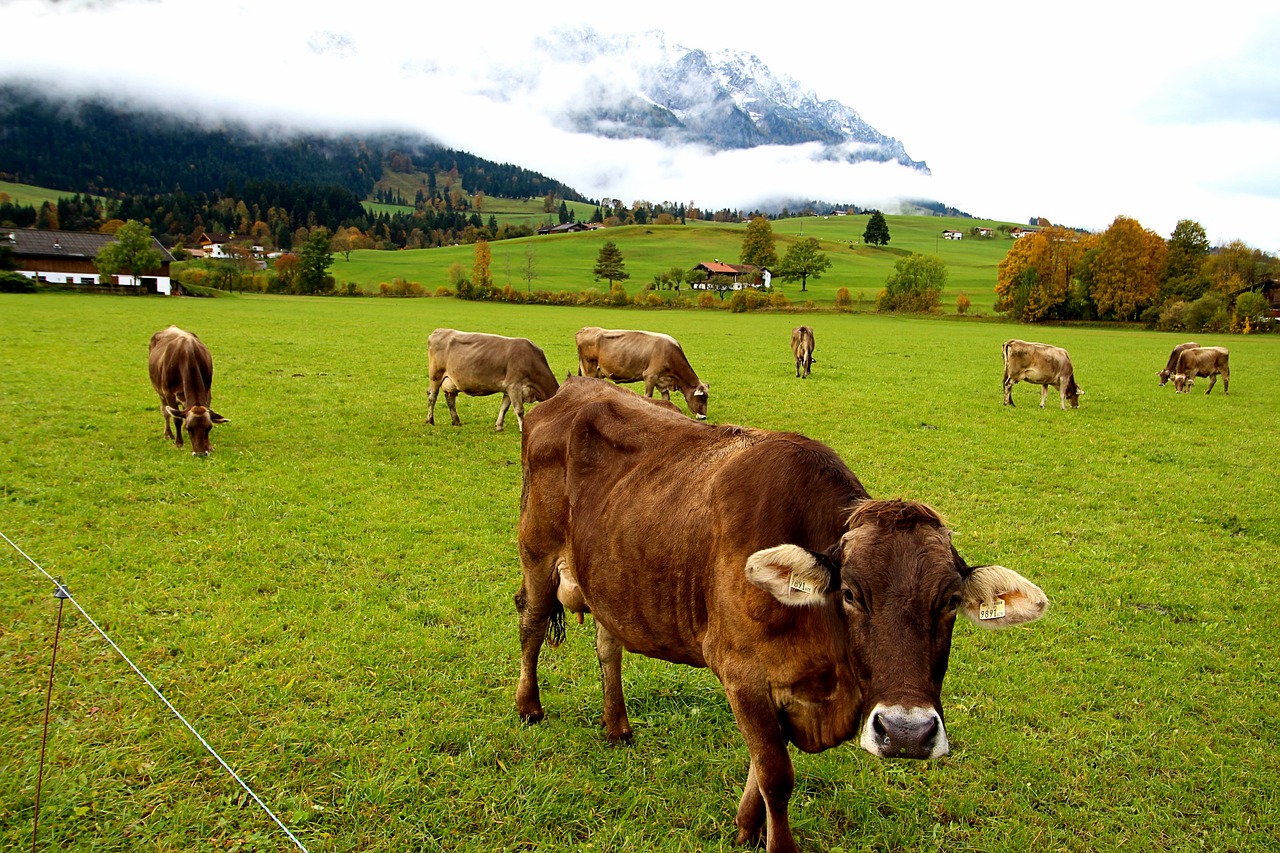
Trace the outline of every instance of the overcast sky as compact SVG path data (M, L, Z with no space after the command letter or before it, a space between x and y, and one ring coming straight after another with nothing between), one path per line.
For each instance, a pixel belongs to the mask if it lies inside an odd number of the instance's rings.
M185 0L0 0L6 43L0 54L0 81L27 79L75 93L114 93L211 119L236 117L316 128L417 130L459 150L541 171L593 197L693 202L705 208L750 207L769 197L814 198L888 207L894 197L928 197L986 218L1022 222L1039 215L1061 224L1102 230L1121 213L1166 236L1183 217L1198 220L1215 244L1236 239L1280 253L1280 2L1134 4L1110 2L984 4L809 2L803 4L691 3L489 3L442 11L424 0L360 3L307 0L197 2ZM717 154L643 141L605 141L556 130L549 118L582 68L546 60L533 41L554 28L590 28L607 35L660 29L671 43L710 51L746 50L823 98L840 101L929 165L933 176L923 177L894 166L817 163L808 148L770 148ZM495 68L508 82L495 88Z

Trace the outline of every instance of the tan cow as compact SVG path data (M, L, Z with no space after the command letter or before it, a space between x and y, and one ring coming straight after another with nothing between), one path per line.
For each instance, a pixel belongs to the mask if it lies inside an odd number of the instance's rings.
M213 362L209 350L196 335L172 325L152 335L150 339L148 361L150 382L160 398L166 438L173 439L177 447L183 447L182 431L185 426L190 436L193 455L205 457L211 452L210 435L212 425L229 423L228 419L211 410L211 388L213 376Z
M1229 381L1229 351L1223 347L1200 347L1182 351L1179 355L1173 378L1176 393L1188 392L1196 376L1210 376L1210 381L1205 395L1210 393L1219 375L1221 375L1224 395L1228 393Z
M793 329L791 339L791 346L796 364L796 376L805 378L809 377L815 343L813 329L807 326L800 326Z
M579 375L608 379L620 383L644 381L644 396L652 397L654 390L660 390L663 400L669 400L672 388L681 391L692 414L699 419L706 419L709 387L698 378L678 342L672 336L646 331L624 330L608 330L597 327L584 327L577 332L576 341L579 358Z
M557 395L531 413L522 440L523 489L517 538L524 579L515 600L520 619L521 669L515 708L530 723L544 719L536 670L542 645L563 641L565 609L594 615L603 692L605 737L612 743L633 738L620 682L622 650L712 670L722 684L751 759L736 819L739 843L766 843L772 853L797 850L789 827L788 804L795 778L787 744L815 753L852 739L875 756L926 759L945 755L949 748L940 697L957 612L987 628L1030 622L1044 614L1048 601L1039 587L1003 566L970 567L953 548L950 532L933 509L915 502L871 500L858 479L833 450L801 435L695 422L649 400L592 378L568 378Z
M1061 407L1064 411L1069 401L1073 409L1079 406L1079 395L1084 393L1076 383L1070 357L1065 349L1045 344L1011 339L1002 344L1004 364L1004 403L1013 407L1012 388L1019 380L1041 385L1041 396L1040 407L1044 409L1048 387L1052 386L1060 391Z
M548 400L560 387L548 364L543 350L527 339L438 328L428 338L429 386L427 424L434 425L434 409L439 392L443 389L453 425L460 426L456 405L456 395L483 396L501 393L503 398L494 431L502 431L507 411L514 405L519 428L523 432L525 403Z
M1187 342L1175 346L1170 355L1165 368L1158 372L1159 383L1161 387L1165 386L1176 370L1178 356L1185 350L1197 348L1201 345L1195 342Z

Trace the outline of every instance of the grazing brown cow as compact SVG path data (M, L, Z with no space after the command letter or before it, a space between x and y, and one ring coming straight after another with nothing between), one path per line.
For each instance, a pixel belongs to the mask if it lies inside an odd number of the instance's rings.
M1189 390L1195 377L1200 376L1210 376L1210 381L1205 395L1210 393L1219 375L1221 375L1224 395L1228 393L1229 381L1229 351L1223 347L1201 347L1185 350L1179 355L1173 378L1176 392L1183 393Z
M229 423L227 419L210 409L213 362L209 350L196 335L172 325L152 335L150 340L148 361L151 384L160 398L165 425L165 437L173 439L177 447L183 447L182 431L184 424L190 436L193 455L206 457L212 449L209 439L212 425Z
M461 426L456 409L456 397L461 392L473 397L502 393L503 398L494 431L503 431L506 413L514 404L519 428L523 431L525 402L540 402L548 399L557 392L559 386L548 364L543 350L527 339L438 328L428 337L429 385L427 424L434 425L434 409L439 392L443 387L453 426Z
M1187 342L1175 346L1170 355L1165 368L1157 373L1161 387L1165 386L1176 370L1177 361L1178 357L1184 350L1197 348L1201 345L1195 342Z
M620 679L622 650L711 669L721 683L750 753L750 768L736 818L739 844L766 842L773 853L796 850L788 822L788 802L795 778L787 744L815 753L852 739L876 756L927 759L948 753L940 696L957 611L986 628L1029 622L1043 615L1048 603L1041 589L1008 568L968 566L952 546L950 532L933 510L916 502L871 500L856 476L829 447L797 434L697 423L652 401L591 378L569 378L557 396L531 413L522 441L523 486L518 534L523 580L515 601L520 621L521 669L515 708L530 723L544 719L536 670L542 644L564 640L564 610L594 614L604 701L603 723L610 743L632 739Z
M579 375L609 379L619 383L643 381L645 385L644 395L651 398L656 387L664 400L669 400L671 389L680 389L692 414L699 419L706 419L709 388L697 376L678 342L672 336L645 331L625 330L608 330L597 327L585 327L577 332L576 339L579 361Z
M1041 385L1041 395L1040 408L1044 408L1048 389L1051 385L1061 392L1061 408L1065 410L1069 401L1073 409L1078 407L1080 394L1084 393L1076 383L1070 358L1066 350L1055 346L1012 339L1005 342L1002 347L1004 362L1004 404L1014 406L1011 394L1012 388L1019 380Z
M815 343L813 329L807 326L800 326L793 329L791 339L791 346L796 362L796 376L805 378L809 377Z

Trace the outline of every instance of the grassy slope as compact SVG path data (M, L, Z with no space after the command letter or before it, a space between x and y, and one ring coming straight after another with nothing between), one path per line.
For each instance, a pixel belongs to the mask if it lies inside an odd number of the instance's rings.
M792 821L805 850L1256 850L1275 841L1279 678L1275 574L1277 486L1267 453L1280 412L1280 342L1271 337L1212 340L1232 347L1232 395L1176 395L1153 380L1176 338L1152 332L1054 328L1051 339L1070 348L1086 393L1080 411L1037 410L1035 391L1020 385L1015 409L1000 406L1000 340L1028 334L1024 327L858 315L813 317L819 360L809 381L792 379L788 316L523 307L438 300L355 300L254 297L212 300L0 295L0 528L56 574L315 853L353 850L728 851L747 756L716 681L706 672L628 656L623 669L637 746L609 750L594 725L601 704L589 622L543 658L545 724L525 728L511 710L517 670L515 526L520 488L519 434L491 432L497 398L461 399L462 428L424 427L425 335L439 325L531 336L560 375L574 364L572 333L583 324L656 328L679 336L711 393L712 420L803 431L835 446L876 496L921 498L942 511L971 562L1004 562L1042 584L1055 604L1043 623L997 635L959 626L944 694L953 755L928 764L877 761L850 747L798 758ZM294 849L68 607L59 655L40 835L51 850ZM0 557L0 847L27 845L55 603L48 583L11 552ZM167 445L145 371L146 337L171 321L201 333L218 359L214 404L232 423L215 429L216 454L202 461Z
M805 237L817 237L833 263L830 269L801 292L799 283L777 283L793 302L812 301L830 306L839 287L848 287L855 300L859 295L872 304L898 259L910 252L936 253L948 263L949 279L943 298L943 310L954 313L956 295L963 290L971 298L974 313L992 311L997 266L1013 242L1007 238L953 242L939 239L944 228L966 229L987 222L937 217L887 216L892 239L888 247L873 247L860 244L868 216L784 219L772 224L780 259L792 241ZM491 243L492 273L496 284L525 290L527 284L522 275L528 246L533 248L537 275L532 288L552 291L607 288L607 283L594 281L591 271L603 242L614 241L622 252L630 279L623 284L632 295L656 275L677 266L689 270L699 262L717 259L737 263L746 226L695 222L682 226L629 226L584 233L525 238ZM418 282L429 290L448 283L448 268L458 262L469 273L474 261L474 246L462 246L396 252L354 251L349 261L338 258L331 271L340 282L353 281L370 290L397 277Z
M46 200L55 202L60 198L69 198L75 195L75 192L58 190L4 181L0 181L0 192L7 193L12 203L22 205L29 205L39 208Z

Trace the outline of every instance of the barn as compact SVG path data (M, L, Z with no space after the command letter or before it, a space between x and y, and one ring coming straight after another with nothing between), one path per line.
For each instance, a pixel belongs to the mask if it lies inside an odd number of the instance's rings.
M36 281L55 284L97 286L101 278L93 261L103 247L116 241L115 235L96 232L80 232L53 230L10 229L0 232L0 245L10 249L12 261L17 272ZM123 287L137 287L146 293L171 294L170 264L173 256L153 237L154 248L160 252L163 260L160 268L138 276L121 274L112 277L111 284Z

